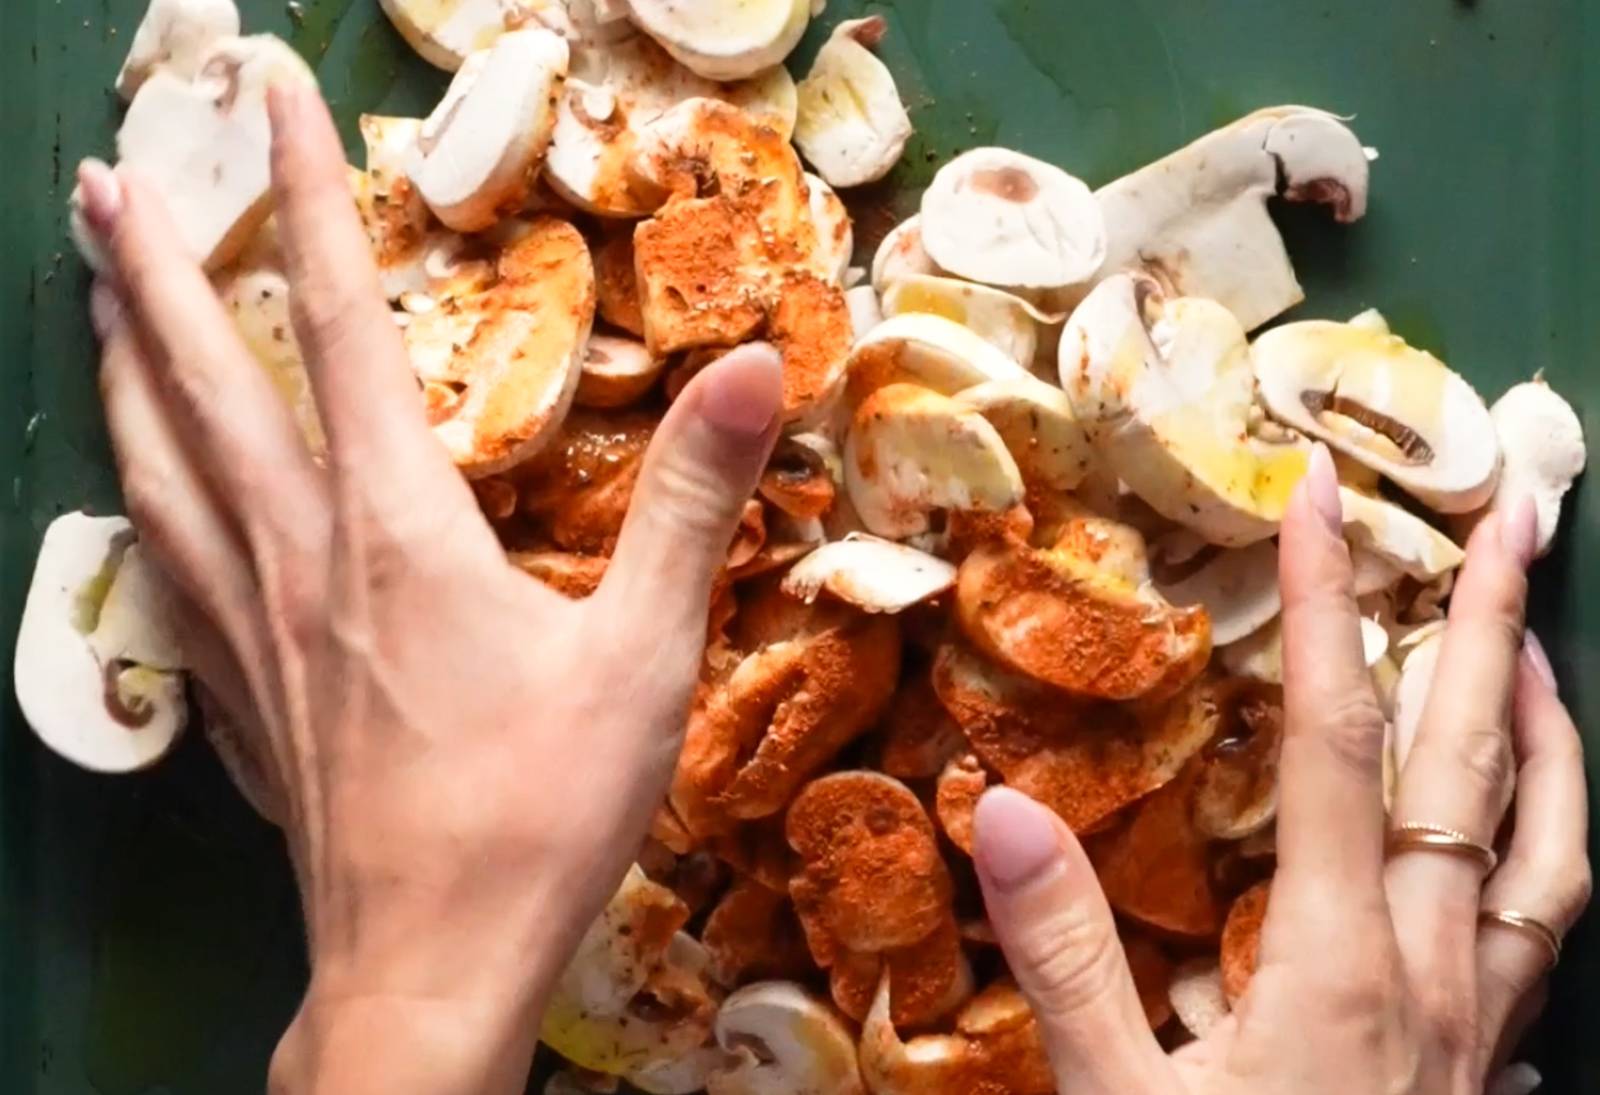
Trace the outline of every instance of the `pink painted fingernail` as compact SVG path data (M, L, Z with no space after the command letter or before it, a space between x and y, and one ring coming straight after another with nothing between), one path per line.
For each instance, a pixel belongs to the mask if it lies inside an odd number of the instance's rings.
M1523 653L1529 664L1539 678L1554 692L1558 692L1558 685L1552 664L1542 643L1532 628L1525 630Z
M116 224L123 207L122 187L114 171L101 160L91 158L83 161L78 168L78 190L85 219L93 231L103 240L108 240L115 234Z
M1500 525L1499 531L1502 544L1522 569L1527 569L1533 560L1537 551L1537 510L1531 495L1523 495L1508 507L1501 510L1499 515Z
M1007 892L1018 890L1040 877L1060 862L1061 850L1059 832L1052 812L1031 798L1011 788L997 787L987 791L979 801L974 817L975 853L979 867L986 879L999 890Z
M753 439L764 437L775 423L782 401L782 361L775 349L764 344L751 344L732 351L703 374L698 408L703 417L720 430L739 437Z
M1337 536L1342 536L1342 501L1340 497L1337 474L1330 451L1326 445L1319 443L1314 446L1306 478L1306 486L1311 502L1331 533Z

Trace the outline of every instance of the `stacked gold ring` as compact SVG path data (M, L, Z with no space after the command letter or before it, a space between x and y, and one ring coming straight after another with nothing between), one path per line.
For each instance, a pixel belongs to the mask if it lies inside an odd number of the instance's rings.
M1480 923L1506 927L1535 939L1549 950L1552 968L1559 961L1562 948L1561 938L1551 927L1535 917L1509 909L1487 909L1480 912Z
M1498 865L1498 857L1492 848L1475 841L1467 834L1455 829L1423 823L1407 823L1392 828L1386 841L1386 853L1390 856L1416 851L1437 851L1472 859L1481 866L1486 876Z

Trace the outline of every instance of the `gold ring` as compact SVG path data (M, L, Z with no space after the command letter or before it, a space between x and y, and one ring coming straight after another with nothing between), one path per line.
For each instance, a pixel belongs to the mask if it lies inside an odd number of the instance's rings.
M1486 876L1494 870L1498 862L1498 855L1489 847L1475 841L1467 834L1455 829L1423 823L1407 823L1395 827L1389 832L1385 852L1390 856L1412 851L1438 851L1477 860Z
M1536 939L1550 951L1552 967L1559 961L1563 945L1558 933L1542 921L1532 916L1512 910L1485 910L1480 912L1480 923L1490 923L1509 928Z

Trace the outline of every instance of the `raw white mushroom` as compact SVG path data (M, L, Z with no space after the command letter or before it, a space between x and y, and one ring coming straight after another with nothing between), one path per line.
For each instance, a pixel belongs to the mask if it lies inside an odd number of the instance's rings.
M1251 354L1261 401L1275 417L1377 471L1440 513L1463 513L1480 507L1494 494L1501 455L1488 409L1469 383L1430 354L1410 347L1402 338L1367 327L1327 321L1306 321L1277 327L1256 339Z
M1029 367L1034 359L1042 326L1053 320L1026 301L1006 291L958 279L922 274L909 274L890 282L882 297L882 310L887 317L910 313L925 313L938 315L965 326L991 343L1022 366Z
M898 162L914 129L889 69L874 53L888 26L882 15L840 22L819 52L808 75L799 86L800 111L793 139L804 156L830 184L841 188L859 186L885 177Z
M903 544L858 534L816 549L792 567L782 582L783 591L810 604L824 591L866 612L894 614L940 595L954 586L958 570L946 561Z
M272 36L221 39L201 59L198 74L191 82L163 69L152 74L134 98L116 139L120 161L137 167L171 212L182 243L209 271L223 268L236 257L271 213L270 125L266 113L266 91L274 84L291 82L316 83L310 69L289 46Z
M803 35L811 15L811 0L629 0L632 21L693 72L710 80L731 81L743 79L783 61Z
M16 695L23 716L42 742L63 758L91 771L121 773L144 769L164 757L187 722L183 655L171 627L171 594L162 576L143 558L130 523L122 517L92 517L80 512L60 516L46 529L18 632L14 669Z
M844 204L828 183L808 172L805 176L808 189L809 209L816 228L817 248L814 257L814 265L818 274L835 285L844 285L854 249L854 235L852 222Z
M912 275L937 275L943 273L923 247L920 215L914 215L893 228L883 240L875 253L870 273L872 287L881 294L886 292L892 283Z
M892 384L875 391L857 409L845 447L845 480L850 500L867 528L877 535L898 540L929 531L931 514L941 510L1005 511L1023 500L1024 490L1020 471L998 432L981 415L938 393L909 384Z
M1503 458L1501 476L1487 510L1491 512L1507 507L1523 496L1531 496L1536 506L1538 522L1538 552L1547 553L1558 530L1563 498L1586 466L1587 454L1582 425L1570 404L1539 378L1512 387L1492 406L1490 414Z
M240 15L233 0L152 0L134 36L127 56L116 80L116 90L124 100L131 101L148 78L157 70L167 70L182 81L192 80L198 73L203 58L219 40L239 36L241 26Z
M1340 487L1345 537L1353 547L1378 555L1418 581L1427 582L1460 566L1466 557L1460 547L1425 521L1395 504L1365 495L1346 487Z
M626 406L638 401L653 387L662 374L665 362L651 354L642 342L636 339L605 335L592 335L588 340L575 400L578 405L598 409L612 409Z
M568 43L550 31L532 29L503 34L490 49L471 55L462 66L438 107L422 125L407 172L427 205L445 226L461 232L476 232L492 227L504 213L520 208L536 178L555 126L555 106L565 81L569 60Z
M1278 547L1270 538L1240 549L1215 551L1202 557L1205 561L1190 573L1171 581L1163 581L1158 570L1154 585L1166 600L1176 606L1204 605L1210 618L1213 643L1221 647L1236 642L1257 631L1277 616L1281 608L1278 578Z
M940 169L921 199L921 238L928 255L941 267L963 278L997 286L1044 289L1072 286L1086 281L1100 269L1106 254L1106 228L1100 208L1083 182L1058 168L1010 150L983 147L963 154Z
M1267 210L1270 197L1327 204L1341 223L1354 222L1366 213L1369 176L1368 155L1354 135L1336 116L1304 107L1287 106L1261 110L1097 191L1108 240L1102 277L1139 269L1156 278L1171 295L1211 298L1230 310L1249 331L1305 299L1282 239Z
M959 404L977 411L996 428L1016 461L1025 481L1058 491L1074 491L1084 479L1092 462L1092 450L1084 429L1075 418L1070 401L1060 389L1030 376L1013 379L990 381L959 392L955 398Z
M1100 283L1069 319L1060 347L1060 379L1077 415L1112 472L1158 513L1223 546L1244 546L1272 535L1309 460L1310 446L1290 431L1268 431L1255 409L1250 361L1244 331L1234 316L1218 303L1196 298L1168 299L1154 280L1144 274L1119 274Z
M1173 971L1168 990L1169 1001L1180 1023L1196 1038L1204 1038L1231 1013L1223 987L1220 963L1214 958L1193 958L1180 963Z
M856 342L848 362L852 389L861 395L885 384L907 380L946 395L991 381L1035 379L1015 361L973 331L946 318L927 313L908 313L885 320Z
M802 986L787 982L767 981L748 985L731 994L722 1004L714 1027L720 1047L740 1060L737 1066L712 1073L708 1078L707 1095L863 1095L854 1034L848 1025L830 1005L812 996Z
M1217 654L1223 666L1230 674L1272 684L1283 684L1281 615L1242 639L1217 649Z
M862 339L881 324L884 320L877 291L870 285L861 285L845 290L845 300L850 312L853 332L856 340Z
M322 455L326 447L323 428L290 311L290 287L286 275L274 267L238 267L231 270L218 281L217 293L253 357L262 366L289 407L304 440L314 455Z
M454 73L474 53L492 46L495 40L519 24L526 9L507 0L379 0L381 8L402 36L422 58L439 68Z

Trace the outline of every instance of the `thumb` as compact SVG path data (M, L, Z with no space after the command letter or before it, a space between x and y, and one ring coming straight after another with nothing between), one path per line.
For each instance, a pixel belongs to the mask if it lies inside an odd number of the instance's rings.
M975 813L975 857L989 915L1016 981L1035 1011L1059 1089L1079 1095L1114 1095L1177 1090L1181 1087L1149 1029L1107 901L1078 840L1052 811L1012 788L997 787L984 794Z
M762 343L737 348L702 371L675 401L657 430L645 459L601 594L633 609L647 605L650 634L703 634L713 579L724 563L744 504L753 494L776 437L782 400L782 364L777 352Z

